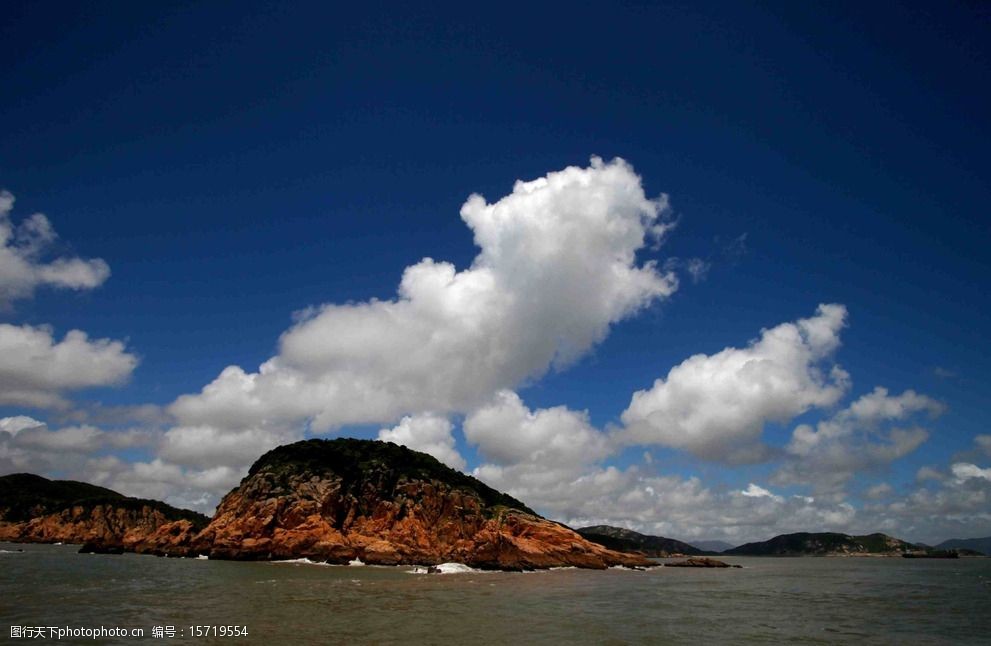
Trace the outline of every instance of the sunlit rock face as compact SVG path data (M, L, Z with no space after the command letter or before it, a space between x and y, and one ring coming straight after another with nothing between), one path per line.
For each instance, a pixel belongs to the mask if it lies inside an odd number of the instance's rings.
M449 468L428 455L386 442L339 439L305 441L280 447L264 455L251 468L247 477L222 500L211 523L192 542L188 549L215 558L258 560L300 558L344 564L356 558L368 564L433 564L456 562L480 568L513 570L573 566L588 568L649 564L642 557L615 552L588 541L566 527L540 517L518 500L489 488L476 479Z

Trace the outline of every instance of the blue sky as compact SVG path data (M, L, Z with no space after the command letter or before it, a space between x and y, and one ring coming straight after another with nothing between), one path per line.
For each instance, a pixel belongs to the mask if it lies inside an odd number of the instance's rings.
M991 534L991 443L987 439L989 295L988 140L988 11L969 5L832 3L795 6L738 3L596 6L404 7L341 8L312 2L274 8L263 3L72 4L6 3L0 27L0 186L16 198L4 219L13 228L40 211L58 233L27 261L35 277L15 283L13 265L0 263L0 325L8 326L7 365L0 372L0 418L23 420L0 432L0 468L76 477L208 510L247 465L223 458L229 442L255 450L310 434L376 436L382 428L416 448L432 448L567 523L610 522L682 538L752 539L796 529L883 530L920 540ZM495 259L492 266L534 269L509 295L534 297L543 305L507 318L488 351L503 357L466 392L416 393L335 416L308 402L285 412L273 393L257 411L258 428L213 409L201 391L231 365L252 376L272 356L315 381L343 371L342 347L324 348L325 330L368 325L360 304L395 299L403 272L427 257L467 271L480 251L459 211L473 192L495 205L515 185L570 168L609 190L638 175L645 198L668 195L668 210L630 216L646 228L628 269L653 261L678 288L644 292L573 331L566 300L551 308L538 289L543 265ZM720 388L714 359L677 390L668 372L692 356L746 349L765 329L816 318L820 303L844 306L834 345L798 344L816 357L784 372L814 381L782 400L750 402L753 424L688 423L691 400L711 411L741 399ZM89 335L81 349L110 362L92 374L30 344L56 347L72 329ZM650 390L659 377L686 399L656 401L651 423L625 415L634 392ZM574 361L556 368L539 359L558 338L580 347ZM812 453L799 454L796 427L829 423ZM843 413L878 386L888 390L875 415ZM443 374L453 364L435 356L404 375L416 381ZM419 320L399 318L391 333L415 350ZM579 245L556 266L574 279L587 251ZM352 304L345 322L306 309ZM306 356L324 351L337 363L301 368ZM399 380L365 366L369 385ZM658 222L676 223L658 242L647 229ZM562 179L559 208L566 219L569 185ZM52 273L55 259L77 259L75 266ZM890 433L907 428L924 433L900 441ZM452 316L488 310L471 301ZM557 477L561 490L535 478L539 472ZM531 336L535 321L557 337ZM279 342L302 337L295 355ZM456 343L456 357L482 361ZM750 456L729 455L746 439ZM518 211L539 221L542 206ZM24 234L8 248L25 249ZM838 364L848 377L828 376Z

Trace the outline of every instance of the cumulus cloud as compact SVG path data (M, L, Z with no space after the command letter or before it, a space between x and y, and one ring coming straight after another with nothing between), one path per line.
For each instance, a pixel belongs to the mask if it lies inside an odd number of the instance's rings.
M33 428L44 427L45 423L27 416L21 415L15 416L0 418L0 432L5 432L13 436L23 430Z
M753 483L745 490L719 490L704 485L700 478L647 474L637 468L593 467L570 479L547 482L505 481L509 492L534 506L538 511L574 527L603 524L626 527L645 533L686 540L718 539L737 544L754 540L762 540L781 533L807 531L810 527L832 531L846 531L858 526L857 511L851 504L802 496L781 496ZM490 484L489 473L481 470L477 475Z
M570 501L581 499L580 491L589 491L599 487L608 487L621 475L616 469L599 467L598 463L611 454L614 449L608 437L592 425L586 411L575 411L563 406L533 410L527 407L515 392L506 390L498 392L486 403L466 416L462 428L467 441L476 446L481 463L472 474L490 485L517 497L537 509L552 510L556 518L566 516Z
M172 462L192 467L205 468L219 465L237 468L247 466L267 451L279 445L301 439L301 432L291 429L266 428L255 425L237 429L220 429L206 425L201 426L179 426L171 428L164 433L158 448L158 455Z
M974 478L991 481L991 468L987 468L983 469L974 464L961 462L955 463L951 466L951 472L957 481L961 483L969 479Z
M77 426L54 430L39 428L24 430L15 437L13 445L31 449L38 449L47 451L90 452L101 446L102 431L92 426Z
M919 468L916 474L916 481L920 482L931 481L941 481L945 479L945 475L936 468L929 466L924 466Z
M748 487L744 490L740 492L743 496L755 498L766 497L778 500L782 499L768 490L753 483L749 483Z
M46 253L58 236L45 215L38 213L31 215L16 225L9 218L16 198L9 192L4 190L0 192L0 308L8 308L13 301L30 297L38 287L46 286L79 290L97 287L109 277L110 270L106 262L101 259L86 260L73 257L60 257L45 261Z
M659 269L654 261L640 262L636 254L667 232L666 198L648 199L634 170L620 159L607 163L594 157L588 168L570 167L529 182L516 182L512 193L493 203L472 194L460 211L480 250L470 267L459 271L450 263L426 258L404 270L395 298L350 304L328 304L307 310L280 339L279 353L252 372L231 365L198 393L179 397L169 408L180 424L168 433L165 457L183 464L197 465L194 445L206 454L213 450L206 445L225 447L239 444L230 438L251 429L247 443L257 449L311 432L321 433L345 424L390 423L419 411L434 411L438 416L472 411L496 393L573 363L604 338L611 326L677 290L675 274Z
M237 469L222 465L201 469L185 468L158 458L145 462L125 462L114 456L108 456L90 460L86 466L90 481L130 496L162 500L177 507L193 509L211 514L220 497L236 486L243 474Z
M114 385L126 381L137 364L137 358L126 351L123 343L107 339L89 339L83 331L70 330L60 342L55 339L51 328L0 324L0 398L0 405L15 405L42 408L67 406L62 393L89 387Z
M903 422L921 414L936 416L944 411L944 405L929 397L910 390L896 396L889 395L886 389L878 387L827 419L822 420L814 427L804 424L795 428L786 449L789 459L771 480L780 484L810 484L821 494L841 492L844 486L855 474L884 466L911 453L928 438L928 431L917 426L906 428L891 427L892 423Z
M129 429L108 431L87 425L80 425L51 429L44 423L25 416L0 418L0 474L15 472L44 473L55 476L89 480L92 475L87 468L95 454L105 451L142 446L154 445L154 435L143 429Z
M892 528L903 535L934 544L946 539L988 535L991 531L991 468L984 468L968 463L954 463L950 468L953 477L940 474L939 479L927 479L914 491L887 504L870 506L864 509L864 515L874 519L879 526Z
M987 456L991 457L991 435L983 434L975 436L974 441L975 446Z
M447 418L430 413L419 414L419 415L403 417L398 425L390 429L381 429L378 434L378 440L392 442L431 455L452 468L463 471L466 466L465 460L456 449L452 423Z
M490 402L469 414L464 421L463 430L468 441L478 446L479 453L487 460L500 465L534 462L547 467L581 465L600 460L612 451L607 438L590 424L587 412L573 410L560 406L532 411L525 406L517 394L511 391L500 391Z
M666 378L657 379L650 389L636 392L621 418L626 428L617 435L621 441L631 444L658 444L686 450L701 458L734 462L753 461L767 456L760 439L763 428L768 422L785 422L810 409L831 406L843 396L849 385L849 376L838 365L826 366L826 361L840 344L839 334L845 323L847 314L844 305L819 305L815 316L762 331L761 336L744 348L727 348L714 355L697 354L670 370Z

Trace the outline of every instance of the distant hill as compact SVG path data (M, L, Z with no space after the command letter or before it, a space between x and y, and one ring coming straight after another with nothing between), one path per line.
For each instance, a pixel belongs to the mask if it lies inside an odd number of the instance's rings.
M37 475L26 473L19 473L0 477L0 520L9 522L26 521L43 514L58 511L79 501L104 500L120 500L125 498L122 494L99 486L81 482L65 480L50 480Z
M692 545L673 539L663 537L646 535L627 529L605 525L580 528L575 531L588 540L617 551L642 553L649 557L665 557L672 554L699 555L711 554Z
M897 554L918 549L916 545L879 533L861 536L850 536L843 533L799 533L780 535L766 541L745 544L725 551L724 555L779 556L829 555Z
M724 541L716 540L694 540L691 544L700 549L719 553L733 548L733 545Z
M57 513L73 507L84 507L88 509L100 505L108 505L115 508L133 510L148 507L158 512L168 520L189 520L204 526L209 519L201 513L176 508L161 501L129 497L106 488L82 482L67 480L50 480L34 474L20 473L0 477L0 521L10 523L30 521L43 515Z
M990 537L963 539L950 539L939 544L935 547L940 550L955 549L964 549L979 552L982 554L991 556L991 535Z
M34 474L20 473L0 477L0 540L23 542L58 542L91 544L103 550L112 549L154 552L161 552L163 546L188 537L207 525L209 518L196 512L175 508L163 502L129 497L109 489L77 481L50 480Z

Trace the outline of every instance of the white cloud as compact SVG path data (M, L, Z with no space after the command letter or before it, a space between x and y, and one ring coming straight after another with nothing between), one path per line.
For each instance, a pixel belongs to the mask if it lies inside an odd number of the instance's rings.
M66 406L62 392L90 387L120 384L127 379L137 364L137 358L126 351L123 343L107 339L90 340L83 331L70 330L61 341L54 340L51 328L0 324L0 398L0 405L16 405L42 408Z
M951 467L954 477L941 477L937 480L929 480L905 497L897 499L885 505L870 506L864 509L864 516L874 519L874 524L890 527L903 536L907 536L933 544L948 538L963 538L988 535L991 524L991 469L984 469L968 463L955 463Z
M944 480L946 476L937 469L930 466L924 466L919 468L916 474L916 479L918 482L933 481L940 481Z
M69 426L50 430L46 424L22 416L22 418L4 418L0 423L14 419L18 423L8 424L8 429L0 428L0 474L15 472L29 472L46 474L56 477L68 477L89 481L91 476L88 467L97 452L124 448L153 445L153 433L140 429L108 431L88 425ZM36 422L33 426L28 426L28 421Z
M484 462L473 471L474 475L495 488L505 491L538 508L554 509L557 514L565 513L558 503L575 500L577 492L611 486L619 472L614 469L603 469L595 465L613 451L607 436L592 426L586 411L574 411L562 406L533 410L526 407L517 394L511 391L500 391L487 403L469 414L463 422L463 431L468 442L477 446L479 456Z
M894 491L891 485L885 482L881 482L867 489L865 493L865 497L872 500L879 500L890 496Z
M777 534L799 531L846 531L858 526L857 510L848 503L804 497L776 495L754 483L743 491L722 491L706 487L699 478L647 474L634 467L626 469L592 467L568 479L531 480L526 478L499 478L504 472L479 469L475 474L490 485L501 485L545 515L574 527L603 524L628 527L641 532L684 540L701 539L721 539L736 544L754 540L763 540Z
M945 408L940 402L910 390L892 397L885 388L878 387L827 419L820 421L815 427L805 424L796 427L786 448L789 459L772 478L773 482L781 484L810 484L820 493L838 494L855 474L884 466L911 453L928 439L928 432L921 427L891 428L891 423L903 421L923 413L933 416L941 414Z
M166 460L186 466L205 468L221 465L238 468L247 466L267 451L279 445L302 439L302 432L291 429L265 428L258 426L250 426L240 429L220 429L209 426L176 426L165 432L159 445L158 454Z
M900 395L893 397L888 394L888 390L882 387L876 387L873 392L860 398L849 406L849 415L862 423L874 423L885 420L900 420L919 412L927 412L932 416L941 415L945 410L945 406L939 402L927 396L919 394L912 390L907 390Z
M499 465L508 465L531 462L547 468L587 464L602 459L611 452L607 438L590 424L587 412L574 411L562 406L532 411L525 406L517 394L511 391L501 391L487 404L469 414L464 421L463 430L468 441L477 445L480 453L485 459Z
M9 218L16 198L4 189L0 194L0 309L8 307L15 300L31 297L38 287L47 286L79 290L97 287L109 277L110 269L102 259L85 260L71 257L61 257L45 262L45 253L58 236L45 215L38 213L31 215L16 226Z
M781 496L777 496L768 490L753 483L749 483L748 487L744 490L740 492L743 496L755 498L766 497L781 501L782 500Z
M657 379L651 389L636 392L621 417L626 427L618 437L628 444L659 444L686 450L701 458L731 461L751 461L766 456L760 439L764 425L771 421L785 422L812 408L833 405L844 395L849 385L848 375L835 364L827 370L823 364L839 345L839 332L845 326L846 307L834 305L819 305L815 316L762 331L761 337L744 348L727 348L714 355L697 354L671 369L665 379Z
M83 453L90 452L101 446L104 433L100 430L91 426L78 426L52 430L41 428L27 429L16 435L12 443L15 446L31 449L62 452L78 452Z
M694 283L697 283L705 280L711 268L711 263L700 258L691 258L686 263L686 269L690 275Z
M451 422L444 417L429 413L403 417L397 426L390 429L381 429L378 434L379 440L392 442L431 455L452 468L463 471L466 466L465 460L456 449Z
M958 462L951 465L951 471L958 482L962 482L972 478L983 479L991 482L991 468L987 468L983 469L973 464L969 463Z
M974 441L977 448L984 452L984 455L991 456L991 435L983 434L975 436Z
M85 467L90 482L113 489L124 495L161 500L178 507L193 509L210 514L221 497L237 485L243 474L237 469L222 465L203 469L189 469L157 458L148 462L124 462L113 455L90 460Z
M20 415L16 416L0 418L0 432L5 432L11 435L15 435L23 430L33 428L44 427L45 423L27 416Z

